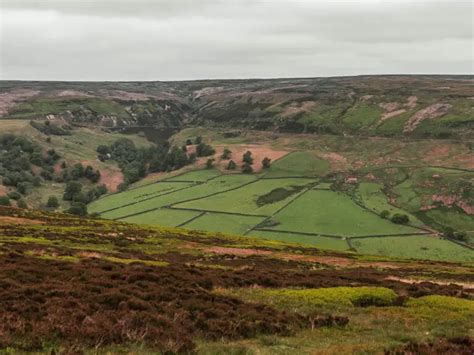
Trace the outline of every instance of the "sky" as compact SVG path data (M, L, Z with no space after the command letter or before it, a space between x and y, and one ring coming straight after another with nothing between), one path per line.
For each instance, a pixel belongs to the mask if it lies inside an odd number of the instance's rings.
M196 79L310 77L373 74L474 74L474 15L473 2L464 0L369 0L347 1L273 0L49 0L0 0L0 79L17 80L90 80L94 81L137 80L189 80Z

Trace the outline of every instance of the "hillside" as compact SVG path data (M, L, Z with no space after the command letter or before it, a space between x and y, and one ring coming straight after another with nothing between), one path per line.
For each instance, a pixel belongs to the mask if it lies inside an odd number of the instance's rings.
M93 213L104 218L134 223L204 230L292 242L323 249L430 260L469 261L474 257L474 156L473 152L474 90L470 76L363 76L332 78L256 80L221 80L178 82L1 82L0 96L2 137L0 203L52 211L68 211L79 214ZM244 172L243 155L249 151L252 163ZM203 143L209 154L196 154ZM227 149L229 157L221 157ZM263 168L264 158L269 166Z
M251 353L268 354L293 352L302 353L377 353L396 354L412 352L470 354L474 348L471 325L474 320L474 281L472 263L425 262L396 258L358 256L352 253L330 252L278 242L174 229L151 227L144 228L129 224L3 207L0 213L0 347L13 354L31 351L46 353L125 353Z
M0 83L0 115L4 118L37 119L64 119L71 123L85 125L100 125L113 128L136 127L153 127L160 129L161 134L192 125L261 130L279 132L396 137L473 138L474 124L474 90L471 76L363 76L355 77L259 80L221 80L178 82L126 82L122 83L52 82L14 82L4 81Z

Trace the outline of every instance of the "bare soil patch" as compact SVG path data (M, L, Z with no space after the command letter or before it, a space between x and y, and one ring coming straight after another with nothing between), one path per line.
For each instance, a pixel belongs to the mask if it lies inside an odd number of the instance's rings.
M220 254L226 254L243 256L248 255L270 255L271 253L270 251L254 249L235 248L221 247L213 247L204 249L202 249L206 252L210 252Z
M18 225L31 225L44 224L45 222L43 221L18 217L4 216L0 216L0 224L5 225L5 224Z
M38 95L41 91L35 90L20 89L18 90L14 90L10 92L2 93L0 95L0 116L4 116L4 115L8 114L9 110L13 107L18 103L27 99Z
M419 124L423 121L427 119L433 119L445 115L449 110L453 106L449 104L438 103L429 106L417 112L411 117L409 119L405 125L404 132L407 133L414 131Z
M258 172L262 170L262 160L266 157L270 158L272 162L283 157L289 153L289 151L274 150L269 146L253 144L247 145L233 145L228 147L232 152L231 158L237 165L237 169L239 170L243 163L243 154L248 151L252 151L252 156L254 160L254 164L252 166L254 172ZM217 167L221 169L226 169L229 160L224 160L220 159L225 146L216 146L216 155L215 155Z

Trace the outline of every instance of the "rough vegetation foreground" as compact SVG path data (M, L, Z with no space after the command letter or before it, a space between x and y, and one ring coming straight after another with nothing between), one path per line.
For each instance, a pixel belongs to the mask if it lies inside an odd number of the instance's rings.
M354 352L384 353L473 353L472 328L474 317L474 272L470 264L378 258L299 247L281 243L175 229L147 228L116 222L2 207L0 213L0 348L13 352L36 351L43 352L60 351L68 353L122 351L153 353L239 353L243 351L265 353L350 353Z

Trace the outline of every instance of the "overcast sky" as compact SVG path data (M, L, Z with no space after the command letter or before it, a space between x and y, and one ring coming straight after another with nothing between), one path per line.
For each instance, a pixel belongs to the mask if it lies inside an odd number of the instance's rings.
M0 79L72 80L179 80L204 78L299 77L397 73L472 74L474 58L473 47L474 16L472 2L463 0L361 0L356 1L246 0L94 0L0 0L1 13L0 42Z

